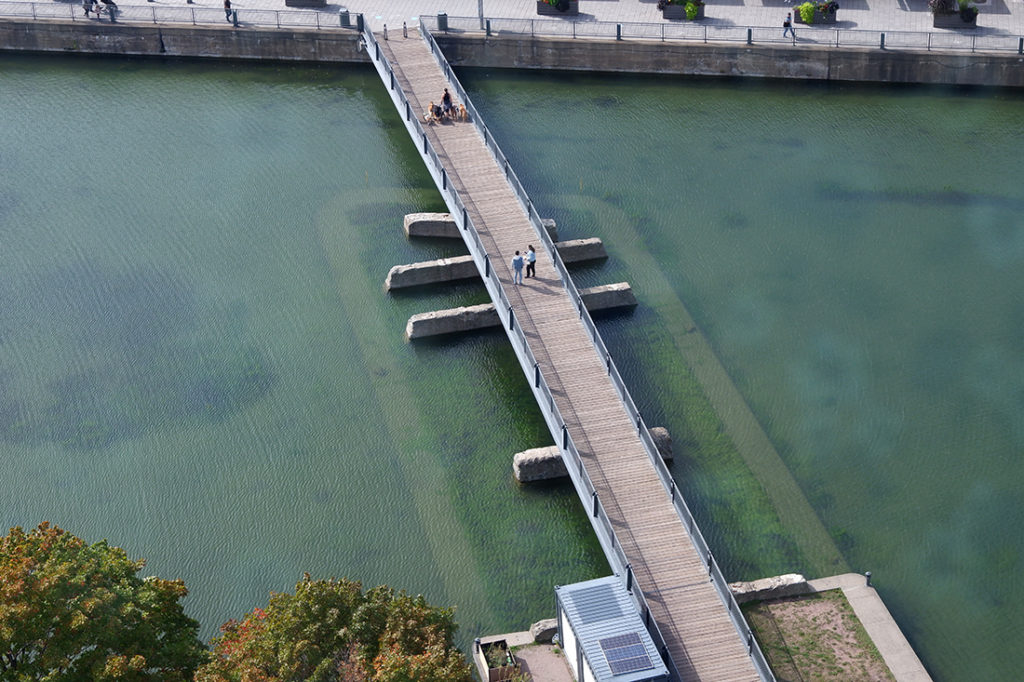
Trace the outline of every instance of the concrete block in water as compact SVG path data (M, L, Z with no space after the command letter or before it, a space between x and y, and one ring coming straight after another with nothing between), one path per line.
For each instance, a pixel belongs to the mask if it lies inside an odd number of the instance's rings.
M470 331L499 326L502 322L492 303L442 310L413 315L406 324L406 336L409 340L451 333ZM602 286L579 290L584 304L590 312L618 307L629 307L637 304L628 282Z
M403 228L407 237L428 237L461 238L459 227L450 213L436 213L423 212L404 215ZM546 229L551 239L557 242L557 225L553 219L542 219L542 224Z
M395 266L390 270L385 283L385 289L389 290L444 282L478 278L479 274L471 255L469 255L424 262Z
M386 279L385 290L391 290L475 278L480 276L470 255L461 256L392 267ZM570 264L583 261L608 258L602 241L598 238L588 238L555 243L564 263ZM445 214L425 214L429 215L447 215Z
M501 320L493 304L482 304L478 305L423 313L412 316L407 323L406 336L410 340L432 336L483 329L500 326Z
M571 263L602 259L607 259L607 254L601 238L588 238L586 239L577 239L564 241L556 243L556 247L564 263Z
M412 213L404 216L403 223L403 228L407 237L432 237L461 238L458 227L450 213Z
M599 286L580 290L580 294L586 308L590 311L603 310L624 307L635 307L637 302L629 284L623 282L614 284Z
M515 454L513 460L513 472L517 481L522 483L535 481L556 479L569 476L559 450L558 446L551 446L531 449ZM673 460L672 440L667 430L663 427L651 427L650 432L657 448L663 459L667 462Z

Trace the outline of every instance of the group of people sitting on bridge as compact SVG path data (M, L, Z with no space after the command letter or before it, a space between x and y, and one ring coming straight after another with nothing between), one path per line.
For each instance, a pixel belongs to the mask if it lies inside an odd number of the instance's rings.
M97 0L83 0L83 8L86 18L89 18L90 12L94 13L97 19L101 19L101 14L105 11L113 17L118 8L114 0L102 0L103 4L107 7L101 8Z
M436 105L432 100L423 115L424 122L429 123L437 123L446 120L455 120L468 121L468 114L464 104L460 104L456 107L450 94L446 87L441 100L441 105Z

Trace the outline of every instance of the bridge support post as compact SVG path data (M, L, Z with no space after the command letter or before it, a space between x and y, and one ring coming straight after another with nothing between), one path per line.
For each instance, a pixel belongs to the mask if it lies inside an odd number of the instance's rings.
M611 372L611 359L610 354L606 354L606 369L609 376Z
M509 321L509 329L510 331L514 330L514 316L513 307L509 305L508 309Z
M707 557L707 561L708 573L709 577L712 574L713 558L710 550L708 550Z
M885 48L885 34L883 31L880 35L880 49L884 50Z
M747 43L748 45L752 45L752 28L747 28Z
M636 422L637 434L639 435L642 431L642 417L640 413L638 411L637 416Z
M632 592L633 574L631 567L631 563L626 565L626 574L627 572L626 581L626 592Z
M567 427L564 423L561 428L562 430L562 448L567 450L568 444L568 434Z
M364 31L364 14L360 13L356 15L356 30L361 33Z
M446 171L443 167L441 170L442 182L442 190L445 191L447 190L447 178Z
M865 573L866 582L866 586L871 587L871 583L872 573L869 571Z
M462 213L462 226L463 230L468 230L468 218L466 209L463 206Z
M486 36L489 37L492 35L491 32L491 23L490 19L486 19Z
M539 362L535 362L534 367L534 387L539 389L540 385L541 374L539 367Z
M427 135L424 132L422 136L423 146L423 153L426 154L428 149Z
M1020 38L1019 37L1018 48L1018 54L1024 54L1024 37Z
M491 273L489 255L485 254L485 278L490 278Z
M674 503L676 491L676 488L674 480L673 480L670 485L670 500Z
M409 103L406 99L405 105L406 121L407 121L411 120L411 108Z
M599 513L599 500L598 495L595 490L592 494L593 505L592 506L593 511L592 513L593 517L597 517Z
M621 30L622 29L621 24L617 24L616 27L616 40L618 41L622 41Z

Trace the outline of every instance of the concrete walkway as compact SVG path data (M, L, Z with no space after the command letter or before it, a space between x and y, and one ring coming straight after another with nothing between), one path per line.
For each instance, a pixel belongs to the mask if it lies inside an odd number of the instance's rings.
M1024 0L986 0L977 3L980 11L977 29L944 30L932 28L932 18L926 0L839 0L838 23L828 28L844 30L899 31L942 34L1024 36ZM435 15L442 11L453 17L476 17L482 6L484 17L500 18L537 19L535 0L351 0L341 3L331 2L322 10L302 10L285 7L284 0L232 0L232 6L244 21L245 10L285 10L299 12L321 12L331 15L323 18L324 25L336 25L339 10L344 8L354 13L362 13L373 28L379 31L386 23L390 31L400 30L404 21L411 27L417 24L420 15ZM695 23L723 27L750 27L779 28L780 34L783 17L801 0L788 4L786 0L707 0L706 19ZM580 0L580 14L575 21L663 23L656 0ZM121 6L222 8L224 0L196 0L190 5L184 0L157 0L147 3L136 0L122 0ZM81 4L76 0L43 0L43 4ZM22 0L0 0L0 7L5 4L26 6ZM812 30L798 24L796 32ZM556 17L554 21L567 21Z

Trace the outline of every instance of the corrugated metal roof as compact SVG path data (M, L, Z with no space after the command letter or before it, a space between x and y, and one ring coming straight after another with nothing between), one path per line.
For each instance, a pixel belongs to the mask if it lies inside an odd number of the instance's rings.
M556 588L556 597L598 682L642 682L667 679L668 671L657 650L620 578L611 576ZM633 647L628 649L619 646L628 638ZM616 662L613 667L621 672L615 674L609 662L609 656ZM650 660L649 668L638 646Z

